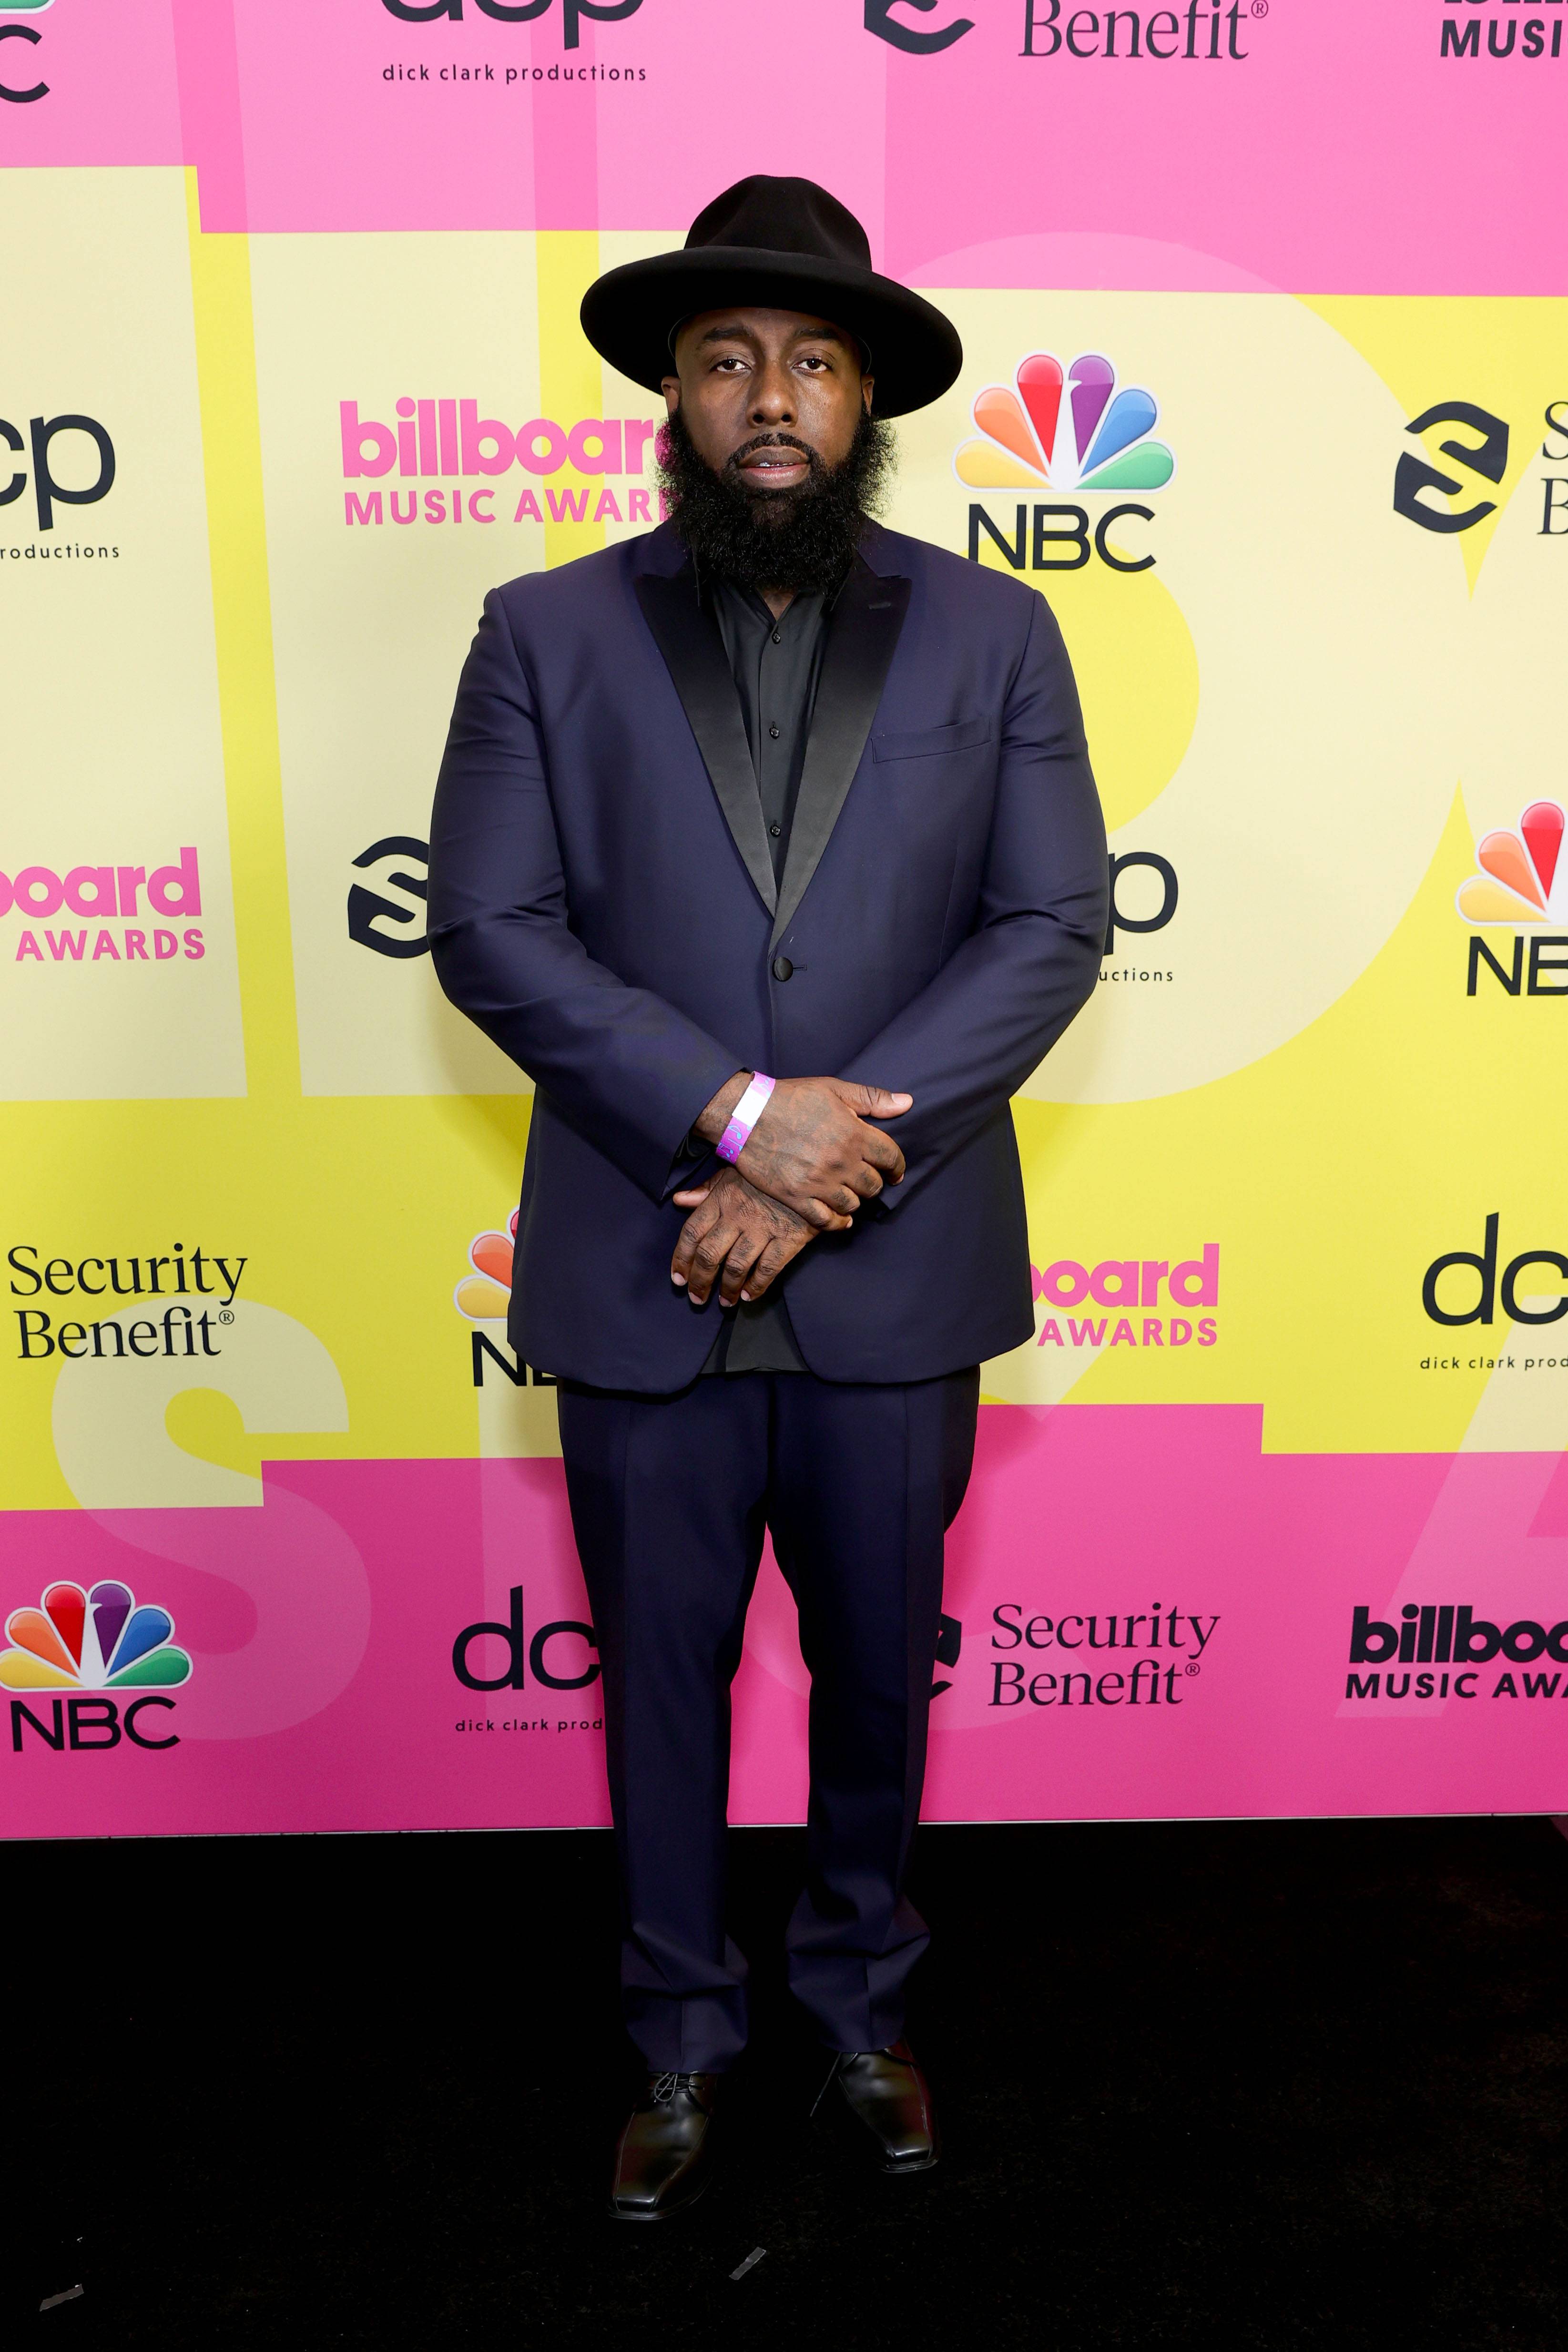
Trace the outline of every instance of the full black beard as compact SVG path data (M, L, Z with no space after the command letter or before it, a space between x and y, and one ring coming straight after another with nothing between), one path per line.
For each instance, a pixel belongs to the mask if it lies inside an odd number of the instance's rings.
M895 457L890 426L862 413L848 455L836 467L829 467L800 437L786 432L759 432L744 443L720 471L699 455L678 407L658 439L658 471L676 529L702 570L749 588L830 593L847 573L871 512L881 498ZM779 491L753 491L740 480L735 461L761 446L787 446L808 457L810 472L805 484Z

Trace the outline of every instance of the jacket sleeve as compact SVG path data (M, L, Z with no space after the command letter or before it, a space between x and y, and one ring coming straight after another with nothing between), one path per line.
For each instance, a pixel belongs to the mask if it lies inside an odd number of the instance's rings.
M691 1162L683 1147L692 1123L741 1063L735 1055L653 992L628 985L590 957L573 931L536 699L499 595L491 592L462 674L437 789L430 842L429 928L435 972L446 995L549 1095L553 1107L655 1202L666 1200Z
M1076 686L1057 624L1043 597L1037 597L1026 644L1005 705L996 797L973 929L930 983L838 1075L913 1094L913 1108L886 1126L906 1154L906 1178L879 1197L890 1213L996 1115L1051 1048L1096 987L1108 916L1108 859L1102 815L1089 759Z

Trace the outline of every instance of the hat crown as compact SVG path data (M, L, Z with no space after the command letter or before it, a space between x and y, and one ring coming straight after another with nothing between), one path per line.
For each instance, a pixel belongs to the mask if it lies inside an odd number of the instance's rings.
M870 269L871 258L868 238L859 221L830 192L807 179L757 174L736 183L704 207L688 231L685 250L735 247L792 254Z

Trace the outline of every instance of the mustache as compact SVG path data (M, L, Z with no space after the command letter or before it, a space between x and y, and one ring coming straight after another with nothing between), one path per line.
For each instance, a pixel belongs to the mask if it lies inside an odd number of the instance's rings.
M777 431L755 436L734 451L726 461L725 471L737 470L752 457L764 449L776 448L788 449L805 457L814 478L826 468L818 452L808 444L795 436Z

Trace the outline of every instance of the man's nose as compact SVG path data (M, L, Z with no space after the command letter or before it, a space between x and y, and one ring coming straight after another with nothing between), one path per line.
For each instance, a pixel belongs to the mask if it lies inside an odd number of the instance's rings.
M753 424L781 425L794 421L795 409L793 381L787 370L780 364L763 367L754 380L749 415Z

